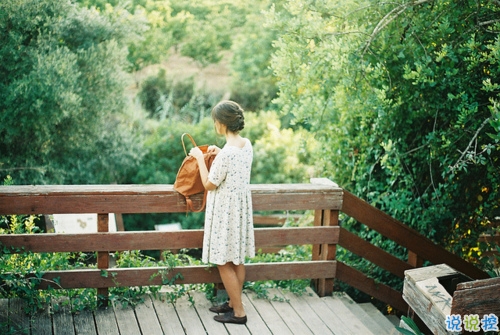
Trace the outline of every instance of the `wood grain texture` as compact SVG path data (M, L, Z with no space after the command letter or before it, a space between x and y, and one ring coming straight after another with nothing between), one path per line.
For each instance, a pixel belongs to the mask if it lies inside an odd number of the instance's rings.
M337 261L337 267L336 278L346 283L355 288L359 289L375 298L390 304L394 308L402 312L407 311L408 305L403 299L400 292L384 284L375 282L375 280L367 276L361 272Z
M124 335L125 333L120 334L117 319L118 315L115 315L115 311L114 311L113 307L108 307L104 308L99 308L94 312L94 316L96 329L98 334L120 335Z
M175 280L175 284L214 283L221 283L217 268L204 266L184 266L171 269L159 267L137 268L118 268L110 269L104 272L98 269L89 269L62 271L49 271L44 273L44 279L38 288L45 289L55 278L59 280L60 286L52 284L53 288L104 288L126 286L136 286L161 285L180 273L182 279ZM323 278L335 278L336 261L316 261L311 262L267 263L246 264L246 281L271 280Z
M469 314L478 314L481 318L485 315L494 314L498 317L500 314L500 277L467 282L457 284L457 290L454 292L451 310L451 314L459 314L463 316Z
M88 310L83 310L75 313L73 317L76 335L97 335L94 318L93 312ZM111 332L107 334L111 334Z
M161 326L164 334L168 335L172 335L183 334L184 330L176 312L172 304L169 302L153 299L153 304L155 308Z
M21 214L109 213L170 213L186 211L186 203L184 197L173 189L173 185L166 184L164 185L48 185L26 186L0 186L0 215ZM342 189L331 185L303 184L256 184L251 186L253 205L254 210L295 210L318 209L339 209L342 205ZM203 193L192 197L195 207L201 204Z
M407 226L383 212L351 194L350 192L344 190L344 198L341 211L380 233L400 245L405 247L424 259L436 264L446 263L465 274L476 279L482 279L489 278L488 274L454 254L435 244L431 240L420 234L415 230Z
M118 329L120 335L128 335L141 334L139 324L135 314L134 309L130 306L122 306L118 305L114 307L114 312Z
M155 335L164 335L154 307L152 302L151 297L147 296L144 299L144 303L140 304L135 307L135 312L139 325L142 334Z
M452 297L441 284L438 278L453 276L459 274L456 270L444 264L409 270L405 272L405 276L403 292L403 298L433 334L442 335L448 334L446 327L445 319L446 315L450 315Z
M49 309L47 309L38 311L33 315L31 325L31 334L35 335L36 334L52 334L52 329L51 314ZM1 303L0 305L0 311L1 309ZM114 335L111 332L110 335Z
M0 235L0 243L4 246L26 251L39 252L76 252L142 250L159 250L189 248L201 248L203 244L203 230L188 230L184 231L160 232L157 231L127 232L71 234L20 234ZM339 237L339 227L304 227L302 228L255 228L255 235L256 249L268 246L314 244L337 244Z
M59 311L55 312L52 318L53 320L53 331L54 335L74 335L75 333L73 316L70 312L69 298L63 298L65 299L53 300L51 304L59 306Z
M385 269L401 278L404 278L404 271L414 268L411 265L397 258L380 248L370 243L345 229L341 228L339 241L339 245L347 249L361 257Z
M275 295L283 298L281 302L271 302L266 299L257 298L256 293L251 291L244 292L242 297L248 320L247 325L224 325L213 320L214 313L209 312L208 308L211 304L201 291L192 291L188 295L178 299L175 304L154 299L152 296L145 296L146 305L142 306L130 307L111 306L104 309L98 309L83 317L73 315L66 309L56 314L47 313L39 314L39 322L31 324L31 328L27 333L33 335L52 335L61 329L52 329L52 323L57 321L57 327L61 326L60 320L67 320L63 327L69 333L76 328L76 334L96 334L114 335L165 334L170 335L193 334L206 335L239 334L245 335L256 334L260 335L277 334L282 335L286 334L301 335L305 334L326 335L347 335L360 334L367 335L392 334L395 329L391 323L382 331L373 327L361 328L353 325L362 325L366 314L343 306L335 296L320 298L309 288L302 296L296 296L294 293L274 290L270 291L270 295ZM0 307L7 307L0 310L0 315L8 309L9 300L0 298ZM50 327L38 328L37 324L46 324ZM335 299L338 304L330 304ZM83 320L88 320L87 324L82 324ZM159 333L158 322L162 327ZM93 313L95 323L91 321Z
M228 334L228 331L223 323L215 322L213 318L216 314L208 310L212 305L205 297L204 293L197 291L193 291L188 294L194 302L194 307L207 333L212 334L217 334L224 335ZM239 327L242 335L246 334L244 327Z
M305 335L312 335L313 333L311 330L301 317L302 312L297 313L290 304L289 301L286 300L278 289L269 289L268 293L271 297L275 297L278 299L271 299L271 303L275 310L277 311L281 318L293 332Z
M288 325L285 322L274 308L269 300L263 299L257 299L255 292L247 292L246 294L249 300L252 304L254 309L258 311L260 316L265 324L272 334L289 335L294 335L293 331L289 329Z

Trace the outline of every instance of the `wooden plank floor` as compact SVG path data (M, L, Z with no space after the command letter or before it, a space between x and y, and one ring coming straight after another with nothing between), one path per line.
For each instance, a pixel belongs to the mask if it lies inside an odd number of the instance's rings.
M311 290L300 296L290 293L284 294L277 289L269 291L269 297L274 300L257 299L254 292L245 292L243 299L249 322L245 325L222 324L213 320L214 314L207 310L213 304L200 292L190 292L191 297L183 297L174 304L152 299L148 296L145 303L133 308L124 308L117 306L92 312L86 311L72 315L67 308L52 315L43 311L30 319L22 313L23 303L20 299L0 300L0 324L8 322L17 329L17 334L70 335L120 335L191 334L196 335L217 334L236 334L240 335L253 334L261 335L270 334L284 335L289 334L303 335L312 334L324 335L329 334L341 335L348 334L398 334L393 325L377 310L366 305L362 308L347 296L343 294L320 298ZM375 322L373 315L379 317ZM188 300L194 300L194 305Z

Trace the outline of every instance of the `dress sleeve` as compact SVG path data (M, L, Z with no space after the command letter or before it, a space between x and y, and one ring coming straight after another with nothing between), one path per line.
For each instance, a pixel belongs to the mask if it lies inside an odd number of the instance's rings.
M208 180L213 184L219 186L226 177L228 169L229 157L225 152L220 152L216 157L213 162L211 168L209 172Z

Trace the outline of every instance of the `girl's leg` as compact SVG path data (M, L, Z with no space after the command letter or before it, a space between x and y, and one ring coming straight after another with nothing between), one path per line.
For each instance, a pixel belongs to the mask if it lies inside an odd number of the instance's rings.
M235 270L241 289L243 289L244 282L245 280L246 272L244 264L235 265L232 263Z
M235 265L234 263L228 263L226 264L230 264L233 268L235 272L238 279L238 281L242 291L245 279L246 273L245 267L244 264ZM229 301L229 306L232 307L233 307L230 299Z
M230 300L230 304L234 311L234 315L237 317L242 317L246 315L243 306L241 298L242 292L242 285L243 281L241 281L242 270L238 268L241 265L235 266L232 262L217 266L222 280L225 288Z

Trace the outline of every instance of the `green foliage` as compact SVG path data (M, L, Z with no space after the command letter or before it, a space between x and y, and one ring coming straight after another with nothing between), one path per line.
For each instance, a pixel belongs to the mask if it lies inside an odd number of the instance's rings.
M254 144L254 157L251 183L296 183L309 182L309 178L315 176L315 171L313 167L313 160L312 156L318 145L310 133L304 130L282 129L281 124L275 112L261 112L254 114L249 114L246 118L246 125L242 134L247 136Z
M146 65L165 60L172 46L177 45L184 49L193 48L191 56L204 66L217 59L205 60L213 56L205 51L194 50L208 42L210 51L218 58L221 50L229 50L238 37L237 57L234 66L239 79L232 93L250 107L263 108L275 93L275 86L268 67L271 51L270 45L274 33L264 31L260 10L269 6L268 1L260 1L254 6L216 1L205 1L194 3L187 1L117 1L83 0L76 4L68 2L16 0L1 5L0 28L4 30L0 52L2 80L0 131L0 175L12 174L19 184L58 184L125 183L141 163L142 155L148 152L143 147L144 127L150 129L148 121L138 119L141 115L124 90L133 83L125 70L142 68ZM152 117L161 120L169 119L197 123L209 114L209 109L222 97L197 90L191 80L173 83L161 73L156 77L148 78L141 86L140 99ZM260 48L259 57L249 51L247 44ZM209 41L203 34L212 34L216 38ZM246 44L245 38L251 31L251 36ZM197 32L193 35L186 35L187 31Z
M165 100L165 93L168 93L169 89L168 86L172 86L172 83L167 81L166 73L164 69L161 69L156 76L152 76L147 78L142 82L140 91L138 94L138 98L139 98L144 109L148 112L150 117L154 116L162 107L161 100Z
M191 37L189 41L181 46L181 55L190 57L197 61L203 68L212 63L217 63L223 58L216 47L218 43L218 37L217 32L213 26L207 25L203 22L195 21L189 27L187 32Z
M164 69L160 69L157 75L148 77L141 83L138 95L143 107L147 110L151 118L155 118L161 121L166 119L196 124L205 116L210 114L210 109L214 105L221 99L221 95L206 93L201 90L196 90L194 81L192 77L184 80L174 82L173 78L169 77Z
M275 253L265 252L263 250L259 250L254 258L246 260L249 263L266 263L281 262L312 261L312 245L289 245ZM258 298L267 299L282 299L275 297L269 297L269 290L273 288L278 288L300 295L304 294L309 286L310 288L310 280L306 279L296 279L294 280L272 280L252 282L246 282L244 287L255 292ZM312 216L312 212L306 212L303 216L301 220L297 221L292 220L288 220L284 223L283 227L301 227L311 225Z
M143 20L148 29L138 38L133 40L128 46L129 51L128 58L133 66L133 70L139 70L148 65L159 63L167 59L170 49L177 44L185 37L187 28L193 16L190 13L183 11L173 16L173 10L167 1L135 1L135 7L128 9L133 12L137 22Z
M125 106L124 90L128 80L123 68L127 67L125 46L129 28L125 23L115 22L94 10L80 9L69 1L42 0L15 0L0 3L0 65L0 140L0 175L11 174L17 182L22 184L53 183L108 183L120 181L120 176L115 174L117 170L124 171L133 166L139 155L137 143L128 131L128 125L123 117Z
M247 19L245 24L237 35L233 37L234 41L232 47L233 55L231 61L232 78L231 89L231 98L241 104L245 109L254 110L261 110L265 109L269 106L272 99L276 97L277 88L273 74L270 66L272 53L274 52L273 42L277 35L276 31L264 28L265 18L260 11L265 8L266 2L262 2L261 7L257 1L254 11L247 15Z
M162 269L151 277L152 280L159 276L162 280L162 285L155 285L136 287L120 287L117 281L118 286L110 289L110 300L116 304L120 304L122 307L133 306L143 303L145 295L150 295L156 299L167 300L173 304L181 297L185 295L191 290L200 288L204 286L203 284L197 285L175 285L175 281L183 278L179 273L175 273L174 268L182 265L198 263L198 262L186 254L182 253L178 254L173 254L169 252L162 252L162 260L157 260L138 251L126 251L115 254L116 263L116 267L121 268L156 267L162 267ZM114 271L102 273L104 277L114 276ZM168 290L164 289L168 286Z
M141 7L151 28L145 33L139 45L133 44L129 46L130 53L129 58L139 59L139 55L143 54L149 49L162 53L164 57L152 57L139 66L138 61L132 60L138 70L144 66L167 58L169 53L167 45L163 46L168 41L175 44L175 53L179 48L181 54L191 58L202 67L221 61L224 50L231 50L231 67L233 75L233 80L231 90L231 98L239 102L245 109L259 110L267 107L272 99L276 94L276 87L270 64L271 55L273 51L272 42L277 33L264 27L264 18L260 11L269 7L271 2L265 0L254 2L252 6L246 6L242 3L228 3L224 1L200 1L196 3L178 0L170 2L169 6L164 5L166 13L159 13L149 5L142 4ZM164 20L162 31L158 32L160 23L152 24L159 20ZM147 59L144 54L141 59Z
M499 14L496 3L478 7L474 2L449 2L439 1L415 6L411 3L375 5L368 1L363 2L345 1L341 3L295 1L287 3L282 11L275 9L268 12L268 23L281 33L275 43L276 51L272 63L280 91L277 102L284 113L295 114L297 122L308 123L322 146L316 160L323 169L324 175L449 249L476 263L480 254L477 239L480 233L487 232L488 221L499 214L500 182L500 147L498 127L498 89L495 82L499 76L499 31L488 18ZM348 221L344 226L379 244L380 237L365 235L361 225ZM403 255L393 244L384 243L388 251Z
M202 1L196 2L179 0L173 3L174 11L178 12L183 10L192 14L194 18L186 28L186 36L180 50L182 55L190 57L203 67L213 63L218 63L222 58L221 52L230 48L232 43L232 36L245 21L245 14L248 10L247 6L242 2L210 1Z
M403 321L411 330L409 330L405 328L400 327L396 327L396 328L401 334L406 335L423 335L425 334L421 332L416 324L412 319L405 316L400 317Z
M0 253L0 262L1 266L0 277L0 298L7 298L19 297L26 302L25 312L31 314L38 310L47 308L52 300L70 296L67 303L71 303L72 311L96 307L95 290L62 290L56 289L59 285L57 279L48 283L49 287L47 290L39 290L38 287L42 281L48 281L42 277L47 270L63 270L87 267L89 255L82 253L43 253L21 252L2 246ZM0 217L1 223L0 234L34 234L40 232L35 224L36 216L14 216ZM57 309L59 305L55 304L51 307Z
M131 65L130 70L137 71L149 65L159 63L167 59L170 49L174 46L178 45L186 35L186 30L193 17L189 12L183 11L176 13L167 1L159 1L141 0L127 1L117 0L113 1L93 0L78 0L77 2L83 7L94 9L109 17L115 22L120 22L130 27L128 30L129 37L127 45L128 51L127 58Z

